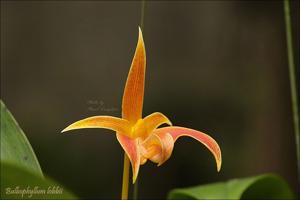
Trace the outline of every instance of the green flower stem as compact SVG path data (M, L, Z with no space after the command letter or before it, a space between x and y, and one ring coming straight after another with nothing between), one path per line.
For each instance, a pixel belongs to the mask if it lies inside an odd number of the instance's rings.
M291 99L293 115L293 120L295 136L296 146L297 165L299 182L300 184L300 135L299 124L298 103L297 96L296 79L296 75L293 51L292 32L291 24L290 9L289 0L284 0L284 8L285 20L286 30L287 50L288 61L289 71L290 84L291 94Z
M129 174L130 162L128 157L124 151L124 157L123 174L122 187L121 200L127 200L128 198L129 179Z
M140 22L140 26L143 31L144 28L144 20L145 6L145 0L142 0L141 3L141 15Z
M133 200L137 200L138 198L138 179L137 177L135 184L134 185L133 196Z

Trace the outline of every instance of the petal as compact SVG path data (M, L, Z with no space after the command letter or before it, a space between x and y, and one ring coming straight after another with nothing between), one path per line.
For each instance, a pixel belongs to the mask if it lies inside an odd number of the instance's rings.
M217 170L220 171L222 161L220 148L216 141L211 137L209 135L202 133L202 132L187 128L181 127L172 126L170 127L166 127L157 129L152 133L161 136L165 134L166 133L168 133L173 137L174 143L179 137L184 136L188 136L193 138L205 145L211 152L213 154L216 161L217 166Z
M172 124L171 122L166 116L159 112L154 112L156 113L153 113L144 118L143 120L147 129L147 132L150 133L161 125L163 124L167 124L171 126Z
M80 120L70 125L61 132L65 132L70 130L88 128L104 128L109 129L114 131L124 133L122 134L130 135L131 130L130 123L126 120L120 118L109 116L93 116L95 117L91 117L81 120Z
M156 158L155 161L152 160L152 157L158 154L161 154L161 148L162 144L160 138L156 135L150 135L148 138L141 143L141 153L144 157L153 161L153 162L156 162Z
M159 135L157 136L160 138L162 146L161 155L161 159L158 163L158 166L162 165L165 161L169 159L172 153L174 146L174 141L172 135L166 132L167 133L162 133Z
M152 133L152 131L161 125L165 123L171 125L172 125L169 119L161 113L157 112L156 112L149 115L143 119L139 119L136 123L132 128L132 138L135 137L135 138L139 137L144 140L146 138Z
M126 153L131 163L132 169L133 178L133 182L134 184L138 175L140 163L141 158L140 157L140 153L138 145L138 140L136 139L132 139L126 136L121 133L117 133L117 138L122 147Z
M147 149L147 153L144 155L148 157L148 159L155 163L159 163L162 158L161 150L162 150L160 146L156 145L158 146L152 146L148 148Z
M124 91L122 105L122 118L127 119L133 126L137 120L142 118L142 112L144 92L144 82L145 76L146 60L146 56L143 38L142 33L139 27L139 36L137 45L135 53L127 79Z
M147 161L148 159L143 156L141 156L140 163L140 165L144 165Z
M167 160L168 160L171 155L174 146L174 142L172 137L169 133L165 132L167 133L162 133L158 135L154 134L150 136L142 143L143 149L142 153L144 157L145 157L149 159L153 162L158 163L158 167L162 164Z

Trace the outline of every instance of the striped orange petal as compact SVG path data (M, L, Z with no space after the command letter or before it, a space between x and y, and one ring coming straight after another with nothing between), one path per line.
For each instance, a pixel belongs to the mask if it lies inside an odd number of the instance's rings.
M146 62L146 56L144 43L142 33L139 27L139 35L137 45L125 86L122 103L122 118L123 118L129 121L132 127L135 125L138 120L142 118L142 113L144 93L144 85ZM139 149L137 145L137 139L132 139L126 136L121 132L117 132L117 138L122 147L128 156L131 163L133 174L133 183L136 180L138 173L141 159ZM133 132L131 136L135 134Z
M136 121L142 118L143 99L144 95L144 82L145 78L146 60L146 56L144 43L142 33L139 27L139 34L138 41L134 56L129 73L127 79L124 91L122 103L122 118L127 119L133 126L136 122Z

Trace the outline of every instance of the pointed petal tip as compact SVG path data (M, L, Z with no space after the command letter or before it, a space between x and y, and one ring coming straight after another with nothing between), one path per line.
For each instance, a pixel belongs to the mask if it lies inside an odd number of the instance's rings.
M156 112L152 114L156 114L161 115L162 119L163 117L165 121L163 122L165 123L169 125L169 126L173 126L172 123L168 117L167 117L163 114L159 112Z
M80 128L77 128L74 126L76 123L77 122L73 123L68 126L61 131L61 133L63 133L73 130L78 129Z
M221 159L217 161L217 171L220 172L222 163L222 160Z
M61 131L61 133L65 133L65 132L69 131L69 126L67 127Z
M172 122L167 118L167 120L166 124L170 125L168 126L173 126Z
M133 176L132 181L133 185L136 181L138 176L139 170L140 165L136 166L134 170L133 166L131 162L132 170L132 178Z
M221 150L219 146L218 145L216 149L217 149L215 153L214 154L215 159L217 168L217 172L220 172L222 165L222 155Z
M73 124L70 125L61 131L62 134L63 132L63 134L72 130L81 129L79 128L73 127Z
M138 41L142 41L142 43L144 43L143 38L143 33L140 26L139 27L139 32Z
M133 176L132 180L132 184L135 184L137 177L138 176Z

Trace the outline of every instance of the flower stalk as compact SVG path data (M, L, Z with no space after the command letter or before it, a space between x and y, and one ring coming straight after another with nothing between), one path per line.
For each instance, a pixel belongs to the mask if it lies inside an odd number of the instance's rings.
M296 73L294 59L293 48L291 20L290 13L290 9L289 0L284 0L284 10L286 30L287 53L288 58L289 76L290 81L291 99L292 108L293 116L293 122L295 138L296 146L297 165L298 173L298 180L300 184L300 129L299 124L298 103L297 95L296 80Z
M130 162L128 157L124 151L124 156L123 173L122 189L121 198L123 200L127 200L128 198L129 181L129 174Z

